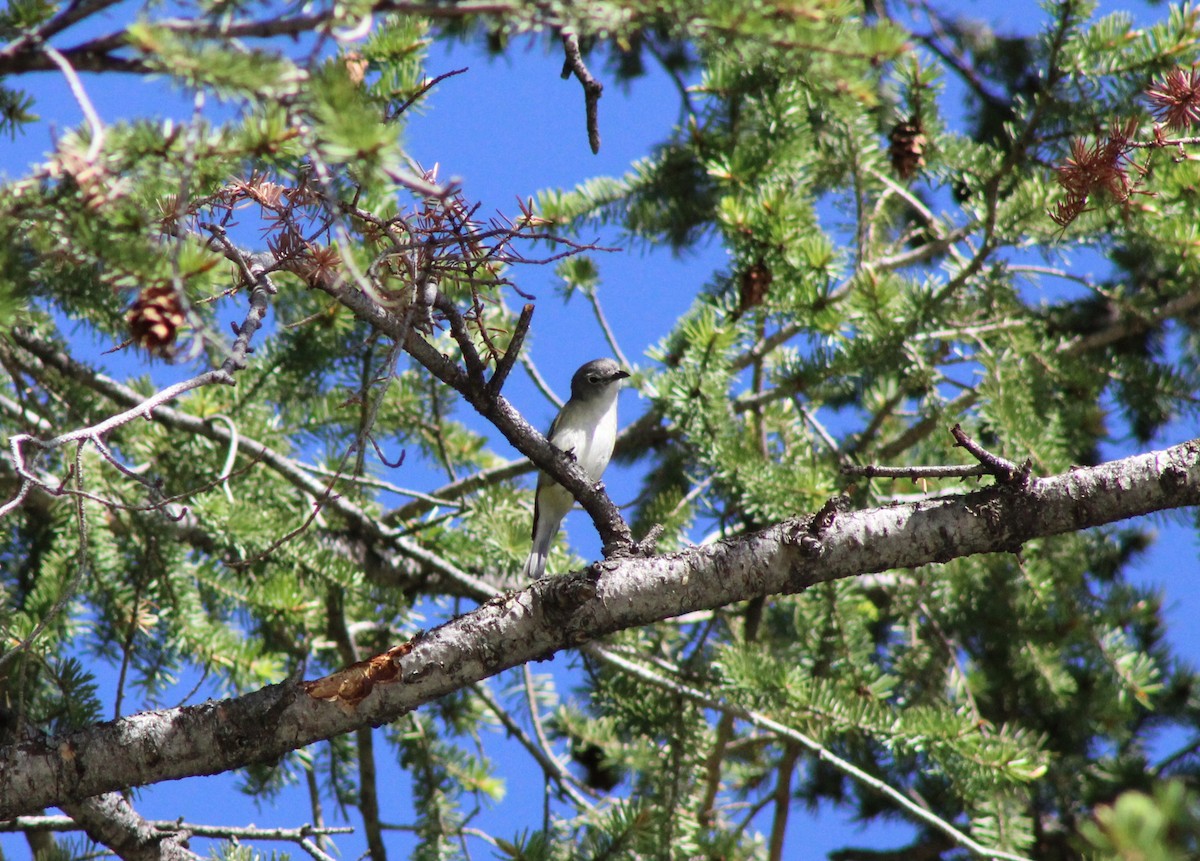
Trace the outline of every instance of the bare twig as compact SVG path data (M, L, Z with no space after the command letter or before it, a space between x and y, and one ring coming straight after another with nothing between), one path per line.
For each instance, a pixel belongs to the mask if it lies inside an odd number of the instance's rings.
M990 470L980 464L972 465L897 466L884 466L872 464L860 465L846 464L841 469L842 475L870 478L904 478L914 480L972 477L991 474Z
M542 768L544 774L551 778L570 799L574 804L583 809L592 809L595 805L582 793L590 790L575 777L558 759L550 750L539 745L489 691L483 682L471 686L473 690L501 723L509 734L518 741Z
M313 817L313 825L309 832L316 837L316 848L322 852L328 852L331 847L331 842L326 828L320 789L313 759L307 756L303 761L303 769Z
M228 501L232 503L234 499L228 481L237 459L239 435L236 423L228 416L223 413L217 413L210 417L209 421L220 421L224 422L229 432L230 440L228 445L226 459L218 476L221 486Z
M593 288L584 291L592 307L598 323L616 359L625 369L630 370L633 366L622 351L602 309L598 298L597 291Z
M319 842L315 842L308 838L302 838L298 841L298 845L302 848L316 861L339 861L336 857L324 851L320 846Z
M191 379L166 388L139 403L134 407L91 426L62 434L49 440L42 440L29 434L16 434L9 438L9 448L13 467L24 483L41 488L53 495L60 495L67 491L62 487L52 487L32 472L32 465L27 461L26 447L31 446L44 451L58 449L72 442L84 443L91 442L99 449L104 449L102 439L107 433L130 422L139 417L150 419L155 408L190 390L216 382L231 383L233 379L222 369L202 373ZM25 493L20 493L16 498L0 506L0 518L17 508ZM135 478L150 487L151 483L141 478L128 469L121 469L125 474ZM81 493L82 489L76 489L75 493Z
M779 861L783 858L784 845L791 804L791 784L794 776L795 768L801 752L800 746L794 742L784 743L781 760L776 769L777 775L775 788L771 795L774 808L771 831L769 839L769 861Z
M103 124L74 68L64 55L49 44L42 44L42 50L60 70L67 81L69 88L85 117L91 133L91 140L86 155L88 165L94 165L103 146L106 134Z
M1188 292L1163 303L1156 307L1148 310L1142 315L1129 315L1123 317L1111 325L1101 330L1085 336L1081 336L1063 345L1058 352L1067 355L1079 355L1108 346L1126 337L1148 331L1167 320L1190 312L1200 306L1200 288L1194 288Z
M493 396L499 394L509 373L516 359L521 355L523 343L527 333L534 310L534 304L524 305L507 348L498 362L495 370L487 385L488 390Z
M594 78L584 63L576 34L569 30L564 29L562 35L565 57L561 76L565 80L573 74L581 84L584 91L587 128L590 148L594 154L599 152L600 144L600 136L598 124L598 102L603 90L603 85Z
M540 392L558 409L562 408L564 401L553 390L543 377L531 357L523 353L520 360L528 375Z
M388 119L393 120L402 114L413 104L436 85L447 79L464 73L468 71L468 66L443 73L423 83L420 88L395 109L389 112Z
M377 541L462 588L464 593L484 600L500 592L496 587L461 570L437 554L406 538L357 506L347 497L334 493L325 497L323 504L348 520L363 538ZM20 330L14 330L11 335L18 344L46 363L118 403L139 404L142 397L131 389L89 369L48 345ZM328 487L308 475L301 464L252 439L242 439L240 448L250 457L264 462L292 485L316 498L324 497ZM223 428L212 425L204 419L165 406L156 408L154 417L165 425L224 443L230 443L230 434ZM24 482L16 497L7 506L14 507L22 502L34 485ZM533 469L526 461L514 462L520 469L515 474ZM461 483L465 487L471 483L469 479ZM46 486L44 481L36 486Z
M443 294L439 293L435 301L435 308L443 314L449 324L451 334L459 347L468 378L474 383L482 387L484 383L485 362L479 353L470 334L467 329L465 319L457 307Z
M521 666L523 686L530 715L530 719L538 744L548 754L554 759L550 744L545 734L541 718L532 671L528 663Z
M338 474L318 464L298 463L299 468L314 474L333 478L355 485L378 489L417 500L431 507L445 507L460 511L463 505L454 498L443 497L401 486L374 476L366 475Z
M957 445L965 449L978 460L988 473L994 475L1000 483L1017 487L1023 487L1028 483L1032 468L1032 462L1028 459L1020 466L999 456L989 452L980 446L962 430L960 424L956 424L949 430Z
M462 505L456 501L477 490L534 471L533 465L525 458L518 458L452 482L427 494L401 489L395 491L414 497L414 501L387 512L380 519L385 525L392 526L420 516L436 507Z
M955 424L950 431L958 446L967 450L980 463L973 465L959 464L943 465L884 466L875 464L856 465L844 464L841 470L843 475L868 478L896 478L914 480L960 478L993 475L1001 484L1023 487L1028 483L1032 467L1031 461L1027 460L1020 466L985 450L971 439L962 429L960 425Z
M385 384L375 398L370 397L370 378L364 381L364 390L362 396L366 403L366 409L351 448L356 454L354 474L361 475L364 471L363 467L366 450L365 441L370 440L378 456L383 463L391 468L396 468L402 463L404 456L403 450L398 461L389 461L373 438L372 433L388 389L386 382L395 376L401 349L399 344L393 343L384 362L384 371L379 377Z
M353 827L322 827L306 825L295 828L261 828L253 826L223 826L191 823L181 820L148 820L149 824L158 830L170 832L188 831L194 837L295 842L305 837L354 833ZM37 831L63 833L81 830L78 822L67 816L22 816L7 820L0 820L0 832L8 833Z

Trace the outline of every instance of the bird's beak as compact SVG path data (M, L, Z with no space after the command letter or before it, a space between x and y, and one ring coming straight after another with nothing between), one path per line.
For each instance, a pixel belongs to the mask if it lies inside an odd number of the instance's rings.
M628 378L632 375L623 369L620 369L616 372L615 372L612 378L614 381Z

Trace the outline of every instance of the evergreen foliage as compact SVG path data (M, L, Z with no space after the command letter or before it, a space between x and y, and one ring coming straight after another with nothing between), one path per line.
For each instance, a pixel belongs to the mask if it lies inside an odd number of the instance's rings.
M488 393L449 386L439 361L491 374L526 335L516 304L527 264L555 262L573 308L599 302L605 262L589 239L599 227L623 245L686 252L716 242L729 256L633 369L647 411L628 417L616 458L637 468L642 491L628 516L636 539L661 526L657 552L747 534L842 498L858 508L959 489L959 479L862 478L846 467L969 463L944 432L957 422L985 446L1046 475L1097 462L1119 446L1149 447L1173 421L1195 421L1200 374L1200 258L1196 254L1197 141L1184 123L1200 99L1200 10L1180 3L1147 27L1079 0L1047 1L1041 29L1019 36L910 2L713 0L507 3L149 4L128 21L94 19L108 4L19 0L0 13L0 132L30 134L37 120L35 72L62 75L88 115L87 91L118 75L162 77L195 100L195 119L182 125L139 116L62 131L43 164L0 185L0 424L9 455L0 464L0 743L8 745L173 702L182 679L217 697L350 666L509 589L527 549L532 493L506 442L467 414ZM242 791L263 802L307 784L313 805L294 824L319 819L323 803L354 810L374 861L399 854L385 825L402 824L413 858L773 858L805 842L796 812L826 805L862 822L907 821L911 857L1187 859L1200 851L1200 680L1169 644L1160 595L1129 583L1127 568L1152 538L1137 522L1028 542L1014 551L856 577L618 632L576 654L571 689L515 669L404 717L243 770ZM430 91L429 45L459 39L514 53L527 36L554 46L574 34L594 75L632 87L653 66L680 82L680 123L626 174L538 192L527 207L494 219L409 159L403 136ZM546 798L514 799L485 741L505 732L545 777ZM414 817L403 824L377 807L379 782L409 783ZM511 831L482 834L472 819L481 805L515 807ZM101 424L194 373L198 383L117 423ZM122 351L127 379L103 374L95 345ZM38 857L83 857L89 847L64 838ZM402 340L359 309L368 305L403 322ZM582 561L559 545L549 567L562 572ZM115 692L97 690L96 667L118 677ZM1162 755L1161 739L1184 739L1178 754ZM232 843L219 857L260 857ZM399 489L418 464L428 481ZM937 823L895 803L910 798ZM262 329L246 312L270 306Z

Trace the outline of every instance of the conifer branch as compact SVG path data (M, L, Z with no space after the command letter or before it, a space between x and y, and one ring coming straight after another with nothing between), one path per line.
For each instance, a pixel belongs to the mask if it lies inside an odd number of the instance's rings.
M457 584L452 590L485 599L496 593L493 587L460 569L441 556L398 534L395 529L382 523L341 494L329 492L332 487L312 478L303 465L254 439L242 437L238 440L241 451L256 462L262 462L291 484L346 519L352 533L374 543L381 552L391 550L417 562L426 570L445 578L450 583ZM11 334L15 342L42 361L120 405L141 405L145 401L137 392L90 369L26 332L16 330ZM155 406L152 419L169 427L229 445L235 437L227 428L167 406ZM35 486L49 486L46 478L36 485L23 481L15 498L8 505L19 504ZM217 550L210 537L206 536L203 543L210 552ZM112 505L108 500L94 498L99 504Z
M379 657L361 682L355 706L324 704L291 681L230 700L139 714L57 736L43 744L24 743L0 748L0 783L10 788L0 800L0 817L9 817L117 789L273 760L290 750L364 726L386 722L422 704L514 666L627 628L760 595L802 591L817 583L897 568L914 567L979 553L1012 552L1034 538L1074 531L1156 511L1200 504L1200 441L1035 480L1022 487L998 487L861 511L839 511L819 530L819 554L800 538L810 533L808 519L788 521L758 532L667 555L602 562L586 571L538 581L521 591L501 596ZM337 673L323 687L337 692Z
M1031 861L1028 857L985 847L941 817L910 799L907 795L834 753L815 739L762 713L727 702L684 683L669 678L598 644L588 644L583 650L598 660L662 689L678 694L700 705L754 725L803 748L867 788L883 796L910 818L940 831L976 856L1004 861Z
M229 356L220 368L208 371L167 387L148 397L135 397L135 403L123 412L90 426L61 434L47 441L29 434L15 434L8 439L12 466L23 481L55 496L72 492L61 486L53 487L33 472L29 452L33 448L40 452L54 451L70 443L90 444L98 450L104 458L126 476L144 485L150 498L150 507L167 513L161 490L153 480L145 478L121 464L109 451L103 439L111 432L139 418L152 420L156 411L180 396L195 389L214 384L233 385L233 373L245 368L251 339L260 327L268 309L267 295L275 290L260 267L251 296L251 307L243 321L236 329L237 336ZM12 334L15 340L27 348L33 347L38 341L30 335L15 329ZM12 511L26 492L0 506L0 518ZM41 359L57 354L55 350L42 351ZM84 492L81 487L73 492Z
M540 766L546 776L557 784L562 792L580 809L592 809L595 805L583 793L592 791L578 780L558 758L548 746L544 746L530 737L521 725L495 697L484 684L478 683L472 686L472 690L500 722L511 737L515 738L518 742Z
M1150 728L1186 725L1185 691L1198 677L1161 639L1162 603L1123 573L1149 536L1141 526L1075 530L1198 501L1200 443L1082 470L1106 439L1148 439L1195 405L1200 372L1180 354L1200 306L1189 195L1200 141L1200 69L1191 65L1200 12L1187 3L1156 24L1093 17L1088 3L1060 0L1037 35L1002 33L924 7L933 57L912 52L923 36L876 0L853 12L706 0L666 22L651 7L369 0L365 5L239 6L225 17L187 8L114 9L113 0L26 1L0 12L0 132L40 135L41 81L64 82L83 119L40 165L2 186L0 213L12 236L0 258L0 311L17 314L0 341L0 421L18 441L0 460L0 514L4 515L0 700L15 703L16 720L65 728L53 739L0 730L0 805L58 803L127 859L192 858L102 792L280 758L308 741L359 732L369 848L378 857L391 827L444 843L470 835L460 800L491 785L456 731L489 695L482 678L647 625L622 657L658 676L791 725L806 713L856 747L840 754L975 840L1037 857L1068 855L1094 839L1079 799L1113 798L1158 772L1139 752ZM676 836L780 858L796 798L828 799L867 820L901 810L812 754L813 779L794 792L797 741L607 669L585 659L587 695L614 695L613 723L590 729L568 713L560 727L588 780L572 778L560 741L500 710L500 720L546 771L546 836L652 841L686 854ZM594 226L681 252L719 242L730 257L680 319L666 321L643 386L652 406L620 434L615 454L643 474L637 519L669 524L668 545L711 530L703 545L649 557L610 504L501 397L518 360L553 401L523 343L529 319L504 307L516 264L547 263L591 246L547 232ZM519 217L482 219L459 185L415 164L392 122L444 78L421 68L429 46L453 31L501 49L513 33L540 33L583 89L589 143L597 149L599 84L587 52L601 52L625 81L656 56L675 82L685 109L674 132L625 176L518 203ZM540 466L583 500L613 556L589 569L503 592L526 496L505 483ZM122 717L133 679L177 655L207 683L251 690L280 664L325 673L339 657L319 633L319 590L345 584L340 671L222 701ZM71 360L91 336L125 338L153 357L203 361L240 388L180 390L180 403ZM427 797L415 799L416 825L384 826L370 800L372 727L442 698L413 728L432 733L384 740L411 753ZM91 72L167 74L195 94L190 120L144 120L135 104L93 105ZM850 475L917 480L997 476L856 511L833 500L814 516L794 517L841 490ZM1036 454L1043 478L956 433L973 465L881 465L940 459L936 435L959 418L1002 435L990 449ZM112 722L92 726L91 670L75 663L81 635L120 664ZM371 445L386 468L411 467L371 432L379 424L421 465L445 465L441 489L362 476ZM450 596L460 616L408 640L413 599ZM1086 246L1107 258L1093 276L1018 261ZM289 315L252 378L244 377L278 287ZM968 854L957 836L917 819L912 853ZM592 771L597 757L619 763L640 797L586 806L616 773ZM345 798L350 772L333 767L328 785L302 754L315 823L323 793ZM948 68L984 99L967 117L933 88ZM690 738L716 738L703 767L674 773ZM248 572L236 567L277 536L302 538ZM489 469L499 429L528 457ZM630 312L588 294L601 330L619 357L604 311ZM1091 811L1107 836L1119 822L1120 799ZM750 783L768 790L738 813L730 793ZM1107 200L1120 211L1092 213L1074 237L1059 227ZM1024 272L1065 278L1047 298ZM320 834L291 842L330 861ZM576 807L574 820L551 816L552 795ZM671 748L669 758L638 755L651 738ZM185 356L171 351L177 331L195 332ZM317 466L314 439L342 460ZM1155 793L1165 818L1188 808ZM745 601L745 641L738 649L737 602ZM265 252L238 245L258 228ZM380 517L392 490L407 501ZM721 664L689 678L711 653ZM851 456L876 462L836 472ZM243 110L212 113L228 97ZM233 316L233 337L213 336Z
M111 379L72 359L52 345L40 340L31 333L15 330L11 334L16 343L43 362L120 405L131 407L120 415L143 416L148 401L132 389ZM298 463L256 440L241 435L238 445L247 455L266 464L303 491L319 499L326 487L306 474ZM164 423L170 427L209 438L226 445L231 444L233 436L228 429L165 405L177 392L164 399L160 392L151 398L153 409L147 419ZM343 497L334 495L328 504L370 534L381 534L374 520ZM217 375L223 373L219 370L207 373Z
M1081 355L1107 347L1125 338L1153 330L1170 320L1180 318L1200 307L1200 285L1188 292L1140 312L1133 312L1123 315L1108 326L1096 332L1079 336L1060 346L1060 352L1065 355Z

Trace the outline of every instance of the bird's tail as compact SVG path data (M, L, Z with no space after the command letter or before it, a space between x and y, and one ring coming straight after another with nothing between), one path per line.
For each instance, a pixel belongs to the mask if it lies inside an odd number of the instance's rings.
M522 576L527 581L539 579L544 575L552 543L562 519L546 518L542 512L537 512L534 535L532 536L531 549L523 570Z
M530 553L523 568L522 576L523 580L527 582L541 578L544 574L547 563L548 549L543 549L533 548Z

